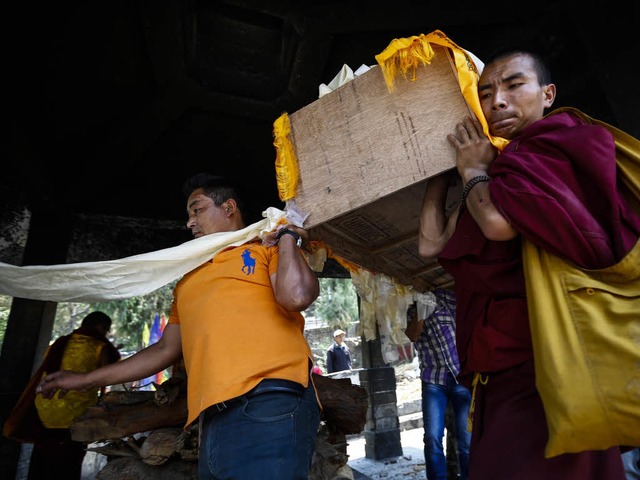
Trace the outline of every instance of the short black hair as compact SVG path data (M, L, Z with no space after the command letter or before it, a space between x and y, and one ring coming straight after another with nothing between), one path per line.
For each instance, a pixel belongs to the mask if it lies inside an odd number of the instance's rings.
M200 172L187 179L183 184L182 189L183 194L187 199L196 189L202 189L205 195L212 199L215 205L219 206L227 200L232 199L235 201L241 214L243 221L252 223L253 220L251 212L245 203L240 187L228 178L210 173L206 172Z
M492 63L510 56L519 55L527 56L533 60L534 66L538 80L539 85L543 86L551 84L552 82L551 72L548 63L544 57L540 54L528 49L519 47L507 47L495 51L486 58L485 67Z
M107 331L111 328L112 320L110 316L105 313L101 311L95 311L88 314L82 321L81 326L91 328L100 327L104 327Z

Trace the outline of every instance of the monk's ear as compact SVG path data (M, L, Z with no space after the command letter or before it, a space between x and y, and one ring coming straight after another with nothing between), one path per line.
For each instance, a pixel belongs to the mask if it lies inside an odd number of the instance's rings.
M544 103L544 108L550 108L552 105L555 99L556 95L556 88L555 84L549 84L543 87Z

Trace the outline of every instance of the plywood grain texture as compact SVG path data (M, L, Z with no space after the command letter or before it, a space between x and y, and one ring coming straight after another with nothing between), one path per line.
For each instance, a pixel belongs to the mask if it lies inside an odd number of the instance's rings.
M451 280L436 263L422 261L417 254L417 233L420 209L427 179L455 167L455 152L446 137L465 116L471 114L462 95L448 50L434 45L435 56L430 64L419 68L415 80L399 77L396 82L396 90L390 93L377 66L307 106L290 115L292 138L300 170L300 180L293 202L302 211L308 214L305 226L310 229L312 238L322 239L340 256L372 270L383 273L422 290L450 284Z
M424 180L358 209L346 213L332 220L311 228L310 235L312 239L325 241L335 254L376 273L382 273L391 277L403 285L410 285L420 292L429 291L437 287L450 288L454 285L452 277L442 269L436 260L425 260L419 256L417 246L420 210L424 193L428 180ZM447 204L454 209L461 192L460 183L450 189Z

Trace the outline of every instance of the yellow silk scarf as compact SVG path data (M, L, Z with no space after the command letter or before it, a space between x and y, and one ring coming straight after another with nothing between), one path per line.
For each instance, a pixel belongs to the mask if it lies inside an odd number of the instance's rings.
M509 140L490 135L487 122L482 112L478 95L477 88L479 73L474 61L467 51L463 49L450 39L441 30L436 30L428 34L423 34L406 38L394 39L385 50L375 57L382 70L387 86L391 93L394 89L395 80L399 74L406 78L407 74L411 74L411 79L415 79L418 71L418 67L429 64L434 54L431 44L435 44L449 49L453 56L458 80L463 97L482 125L484 133L495 147L501 150L506 146Z

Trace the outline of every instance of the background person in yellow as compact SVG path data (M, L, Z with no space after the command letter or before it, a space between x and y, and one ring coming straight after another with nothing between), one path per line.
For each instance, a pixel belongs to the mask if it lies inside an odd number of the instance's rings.
M88 386L115 384L146 377L171 366L183 356L188 378L188 418L185 427L200 419L199 479L307 479L320 420L320 408L311 378L313 356L304 335L304 319L300 312L308 307L319 295L319 282L300 247L308 237L305 230L292 225L282 225L263 238L232 245L219 252L210 260L183 276L175 288L171 315L160 340L123 361L86 374L57 372L44 378L40 385L44 397L51 397L58 389L82 389ZM223 178L203 173L188 179L184 186L188 219L187 226L197 241L207 241L206 236L245 229L248 217L238 188ZM239 337L248 348L240 348L228 339Z
M23 430L25 437L17 440L33 442L33 447L28 476L29 480L38 480L54 476L71 480L80 480L86 444L72 440L70 426L75 419L84 413L88 407L96 404L101 389L96 386L46 398L36 392L36 388L43 375L62 369L80 372L90 372L102 366L116 362L120 359L120 354L114 345L105 337L111 327L112 319L103 312L95 311L86 316L79 327L70 334L58 338L49 348L41 365L20 398L13 412L5 424L5 437L14 438L14 434L7 434L9 430Z

